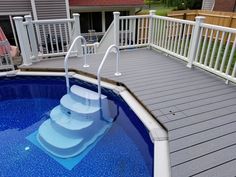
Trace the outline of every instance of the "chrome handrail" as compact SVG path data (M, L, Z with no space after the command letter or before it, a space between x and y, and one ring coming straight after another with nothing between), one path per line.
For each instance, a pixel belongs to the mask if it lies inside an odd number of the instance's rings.
M84 55L84 63L83 67L89 67L89 65L87 63L87 44L85 38L83 36L79 36L75 38L67 53L65 57L64 63L65 75L66 79L66 83L67 93L71 92L70 91L69 79L68 72L68 59L72 50L73 50L74 46L79 38L80 39L83 41L85 49L84 52L85 50Z
M100 106L101 108L101 80L100 73L105 61L106 60L108 55L111 51L114 48L116 51L116 71L114 75L116 76L120 76L122 74L119 71L119 50L118 46L117 46L114 44L110 46L107 50L103 58L101 63L100 64L97 72L98 86L98 93Z

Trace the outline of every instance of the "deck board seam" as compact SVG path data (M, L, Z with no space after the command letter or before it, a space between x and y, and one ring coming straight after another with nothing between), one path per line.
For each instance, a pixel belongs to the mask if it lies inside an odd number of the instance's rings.
M196 135L201 133L206 132L210 130L213 130L217 128L223 127L223 126L231 124L236 122L236 121L230 121L232 122L228 122L224 124L216 126L211 128L205 129L204 130L189 134L188 135L173 139L169 139L169 141L170 143L175 141L178 140L191 136Z
M231 162L236 161L236 158L229 160L225 162L212 167L204 170L200 172L194 174L188 177L193 177L205 172L218 167L226 164ZM232 177L233 177L233 176L232 175ZM235 177L235 176L234 175L234 177Z
M172 86L181 85L189 83L189 82L197 84L197 82L201 81L205 82L203 81L208 81L207 79L201 78L196 78L196 81L195 79L193 80L186 80L183 82L177 84L173 84L172 81L168 86L168 84L166 85L158 86L158 90L159 89ZM140 93L146 90L154 90L155 88L157 89L156 87L152 86L150 87L146 87L146 89L142 90L135 90L136 93ZM145 84L144 87L140 87L143 88L145 88ZM176 88L180 88L182 87L178 87ZM184 86L186 87L189 85ZM168 81L167 83L169 83ZM199 82L198 84L200 84ZM174 87L173 89L175 89Z
M194 158L187 160L178 164L170 166L173 168L178 166L192 161L203 157L214 153L218 152L222 150L224 150L231 147L236 146L236 143L234 143L232 144L219 149L213 151L202 155L200 156L198 156Z
M157 72L153 73L155 74L159 74L159 75L156 76L155 79L161 79L170 81L172 81L168 79L173 78L172 76L182 76L178 78L175 78L175 80L179 80L185 78L183 79L187 79L195 76L193 72L186 72L188 75L185 74L185 76L183 72L184 71L172 70L173 72L168 73L168 75L165 73L161 74L163 73L160 74L159 73ZM134 75L136 78L137 74L132 75L130 74L128 75L124 78L122 78L122 80L126 80L130 81L128 80L133 79ZM146 76L148 77L149 76L150 78L150 74L149 73L144 75L146 78ZM196 77L202 77L207 78L203 76L205 75L200 75ZM161 77L163 76L169 76L167 77ZM153 79L153 78L151 79L152 81ZM216 80L218 79L213 79ZM166 72L165 70L164 72ZM143 73L141 74L143 75ZM207 79L209 79L208 77ZM149 81L148 79L147 81ZM140 70L139 71L140 73ZM128 77L129 76L131 77ZM130 79L127 79L128 78Z
M178 93L181 93L186 91L186 90L184 91L183 90L182 92L181 88L185 88L190 86L193 87L191 86L201 85L198 83L193 83L187 86L183 86L175 88L165 90L161 91L158 91L158 93L160 93L164 92L177 90L178 91L179 91L180 89L181 91L181 92L177 92L178 95ZM206 81L206 83L212 83L216 81L208 82L210 81ZM139 94L143 96L144 95L151 94L149 93L145 94ZM192 90L187 90L188 91L198 90L196 89L190 89ZM177 94L176 93L171 93L174 94Z
M193 100L185 102L178 104L180 105L189 103L202 100L205 99L217 97L214 95L210 97L206 97L199 99L198 99L191 101ZM172 106L174 105L172 105L165 107L161 107L154 110L154 111L157 110L167 108ZM223 95L233 93L235 93L233 91L229 90L227 90L231 92L229 92L224 94L220 94ZM220 89L216 91L222 90ZM188 97L183 97L186 98ZM220 96L219 94L218 96Z
M190 97L195 96L202 94L204 94L215 91L222 90L222 86L221 88L215 89L212 90L199 93L192 94L187 96L178 97L173 99L174 98L170 99L167 99L162 101L156 102L158 103L146 104L150 106L150 105L154 105L162 103L169 101L178 100L178 99ZM201 89L212 88L216 88L216 86L220 86L221 85L216 85L214 86L212 86L203 88ZM159 96L158 99L160 98Z
M193 125L195 125L203 122L207 122L207 121L222 117L223 116L229 115L235 113L236 113L236 111L234 112L233 112L226 114L218 116L205 120L197 122L183 126L171 129L168 129L169 132L171 132L171 131L179 129ZM183 118L183 119L188 118L193 116L190 116L188 117ZM227 105L226 109L228 107ZM173 119L172 123L174 121ZM213 111L208 111L211 112Z
M164 96L152 97L153 98L157 98L158 99L168 96L170 96L182 93L189 93L190 91L190 93L197 90L200 90L213 87L220 86L218 82L217 84L217 81L213 81L209 83L211 83L214 85L207 85L209 86L203 85L205 86L200 86L200 88L195 88L194 90L194 88L190 90L185 91L181 91L169 94L163 95ZM216 84L213 84L214 83Z
M197 114L187 115L183 112L186 111L191 110L205 106L211 105L227 101L236 99L236 96L234 97L223 100L218 101L205 104L199 105L200 106L195 106L191 108L183 109L179 109L178 107L176 108L180 110L176 111L175 112L175 113L182 112L183 113L187 116L192 116L199 115ZM205 112L199 112L200 113L198 114L207 113ZM167 114L162 114L165 115L169 115ZM225 107L220 107L223 108Z
M173 154L177 152L192 148L193 147L198 145L203 144L207 142L208 142L219 139L220 138L222 138L228 135L230 135L236 133L236 131L232 131L234 132L227 133L220 136L209 139L198 143L192 144L194 145L184 147L184 148L173 151L170 151L170 154Z

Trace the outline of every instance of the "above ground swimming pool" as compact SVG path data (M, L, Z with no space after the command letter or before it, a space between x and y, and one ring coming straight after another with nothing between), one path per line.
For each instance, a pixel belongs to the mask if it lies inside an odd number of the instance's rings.
M115 108L112 113L116 120L106 134L102 138L78 164L73 169L69 170L64 167L50 156L29 141L26 137L36 131L42 122L49 118L49 114L51 109L59 104L60 98L66 93L65 78L63 77L15 76L17 77L0 77L0 143L0 176L3 177L64 177L70 176L87 177L151 177L153 174L153 152L154 146L150 139L148 132L137 116L119 96L107 89L102 89L103 94L107 95L110 103ZM71 84L75 84L96 91L96 85L90 84L80 80L74 79L70 79Z

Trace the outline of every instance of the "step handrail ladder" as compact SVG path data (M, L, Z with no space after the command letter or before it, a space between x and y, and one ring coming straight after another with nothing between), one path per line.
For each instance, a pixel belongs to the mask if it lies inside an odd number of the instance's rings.
M107 50L102 60L102 61L99 66L97 73L98 86L97 90L98 89L99 105L101 108L101 75L100 77L101 70L104 64L106 59L107 59L109 53L113 51L111 50L114 49L116 50L116 72L114 74L115 76L119 76L122 74L119 71L119 47L114 44L110 46Z
M79 36L75 38L67 53L65 57L64 63L65 75L66 79L66 83L67 93L71 92L70 91L69 77L68 70L68 59L77 41L77 40L81 39L83 41L84 45L84 63L83 67L89 67L89 65L87 63L87 43L84 37L83 36Z

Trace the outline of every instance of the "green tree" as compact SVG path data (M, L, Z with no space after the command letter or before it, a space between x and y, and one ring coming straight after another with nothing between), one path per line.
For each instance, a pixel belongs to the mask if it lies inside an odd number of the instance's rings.
M149 10L151 8L152 0L144 0L145 4L149 6Z
M199 9L201 8L202 0L162 0L162 3L166 5L167 6L173 6L171 7L175 6L179 9Z
M179 0L162 0L162 3L169 7L170 6L177 6Z

